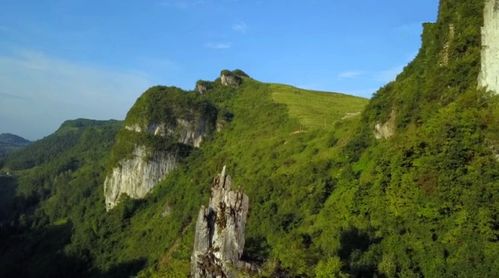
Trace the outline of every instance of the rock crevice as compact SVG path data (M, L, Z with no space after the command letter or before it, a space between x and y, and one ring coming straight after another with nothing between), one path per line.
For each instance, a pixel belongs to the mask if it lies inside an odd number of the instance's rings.
M210 278L229 277L237 277L235 270L247 265L241 259L243 252L245 241L244 233L249 204L249 200L246 194L239 191L231 191L232 182L230 176L227 175L225 165L222 171L214 180L212 187L212 192L208 208L202 206L197 219L194 246L194 250L191 259L191 276L197 278L206 277Z

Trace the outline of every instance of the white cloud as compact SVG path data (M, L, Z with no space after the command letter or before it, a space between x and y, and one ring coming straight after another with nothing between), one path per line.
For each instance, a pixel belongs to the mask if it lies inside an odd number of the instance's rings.
M337 75L337 78L342 79L353 79L359 77L366 77L372 80L382 83L387 83L394 80L403 70L406 64L395 66L389 68L377 71L362 71L358 70L346 71L342 72Z
M215 42L210 42L205 44L205 47L212 49L228 49L232 47L232 43L228 42L219 42L213 43Z
M187 9L192 8L198 6L207 2L207 0L163 0L159 2L159 5L165 7L174 7L180 9Z
M339 73L337 77L341 79L349 79L358 77L364 74L364 72L362 71L345 71L340 73Z
M0 116L0 132L8 132L19 133L32 139L39 138L53 131L64 120L82 117L98 119L123 119L130 107L136 99L151 83L145 75L137 72L114 70L92 65L87 65L53 57L34 51L21 51L12 55L0 56Z
M232 30L236 32L243 33L243 34L246 33L246 32L248 28L247 24L244 22L239 22L241 23L233 24L232 26Z

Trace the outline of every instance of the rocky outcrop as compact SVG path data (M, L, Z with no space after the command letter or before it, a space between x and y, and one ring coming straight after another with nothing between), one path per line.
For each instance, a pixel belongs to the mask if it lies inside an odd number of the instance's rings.
M144 198L151 189L168 175L172 170L176 168L179 162L189 154L191 149L200 147L205 138L216 131L217 125L217 118L218 112L215 106L197 95L183 91L174 87L155 86L143 94L129 112L125 121L125 126L118 136L113 151L113 167L108 174L104 183L104 189L106 208L110 210L119 203L119 198L123 194L135 199Z
M137 146L133 152L130 158L119 162L119 166L114 168L109 176L107 176L104 183L104 189L106 208L108 211L118 204L119 199L122 194L125 194L132 198L139 199L144 198L149 191L171 171L176 168L178 159L174 154L158 152L154 153L148 152L145 146Z
M149 150L146 146L141 145L137 145L130 156L118 162L118 164L106 178L104 185L104 192L107 211L111 209L118 204L121 194L125 194L132 198L137 199L144 198L149 191L177 166L180 156L173 152ZM157 136L163 137L167 140L173 140L178 143L194 147L199 148L204 138L216 128L215 124L208 119L202 118L197 121L189 121L178 118L175 125L163 123L158 124L154 123L144 127L136 124L124 126L126 130L139 133L147 133Z
M479 85L492 91L499 94L499 0L486 0L484 15L484 25L482 28L482 42L481 65L481 69L479 77Z
M213 82L201 80L200 80L196 82L196 89L195 89L198 93L202 95L206 94L209 90L211 90L213 86Z
M441 54L440 61L440 66L448 66L449 62L449 54L451 46L455 37L455 27L452 23L448 25L448 37L446 43L445 43Z
M202 206L197 219L195 236L194 249L191 259L191 273L192 277L197 278L206 277L210 278L229 277L237 277L235 269L248 268L248 264L241 261L245 242L244 232L249 203L249 199L244 193L237 191L231 191L231 177L227 175L225 165L221 174L214 179L211 197L208 207Z
M375 138L379 140L382 139L388 139L395 135L396 125L396 113L393 109L390 115L390 117L386 122L382 123L380 122L376 123L374 132Z
M221 83L223 86L238 87L242 82L242 77L233 72L227 70L223 70L220 77Z
M206 93L208 89L204 84L200 83L199 82L196 86L196 91L202 95L206 94Z
M135 125L125 126L127 130L140 133L146 132L156 136L167 137L174 137L176 142L192 146L199 148L203 140L214 128L212 120L207 118L201 118L194 122L181 118L177 118L175 124L157 123L153 123L144 128L136 124Z

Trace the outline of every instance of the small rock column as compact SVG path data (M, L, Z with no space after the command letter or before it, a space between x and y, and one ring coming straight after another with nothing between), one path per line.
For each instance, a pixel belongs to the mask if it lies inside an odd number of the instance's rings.
M222 172L214 180L212 187L212 193L208 207L202 206L197 219L195 236L194 249L191 259L191 273L192 277L199 278L203 277L214 278L236 277L234 270L244 263L240 261L243 251L245 242L244 233L249 204L249 200L246 194L239 191L231 191L232 182L230 176L226 175L226 167L224 166Z

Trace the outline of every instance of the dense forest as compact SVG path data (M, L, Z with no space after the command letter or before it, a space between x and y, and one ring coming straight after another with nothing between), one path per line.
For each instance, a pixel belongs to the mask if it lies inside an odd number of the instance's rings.
M258 82L241 71L221 72L240 77L237 86L225 86L221 80L197 82L204 87L203 93L159 86L149 89L131 109L125 121L68 120L53 134L7 157L2 163L3 170L12 174L0 176L0 277L187 277L189 273L197 212L208 200L213 177L226 164L235 185L249 197L250 208L245 233L244 260L257 265L260 271L241 274L250 277L495 277L499 272L499 160L499 96L478 87L484 0L455 1L441 0L438 22L425 24L421 51L396 79L382 88L369 100L340 94L309 91L285 85ZM200 110L216 119L220 129L206 137L200 148L173 144L185 151L179 165L143 199L136 200L123 196L118 205L106 213L103 184L112 167L131 154L132 147L141 142L153 151L169 151L172 143L147 135L136 137L125 125L156 120L171 122L173 115ZM376 127L386 127L389 131L379 135Z

